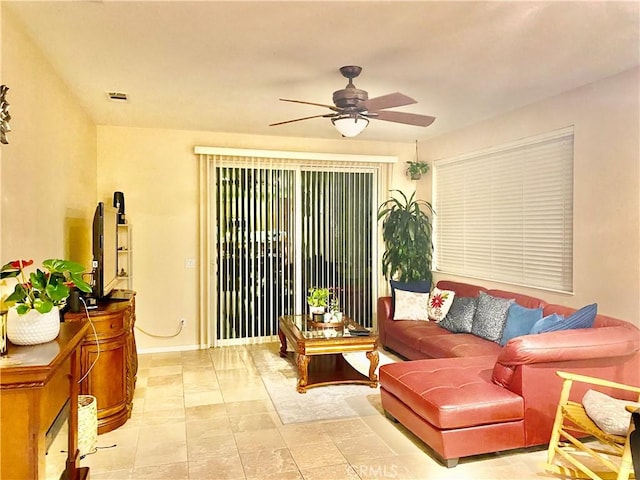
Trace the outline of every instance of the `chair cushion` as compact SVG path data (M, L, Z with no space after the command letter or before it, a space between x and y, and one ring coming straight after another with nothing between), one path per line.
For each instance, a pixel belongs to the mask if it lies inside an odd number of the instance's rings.
M420 360L383 365L380 369L380 378L381 388L398 398L422 418L439 429L465 428L474 426L521 420L524 415L524 405L522 397L491 382L491 372L495 359L493 355L472 358L466 357L457 358Z
M596 390L589 389L583 397L582 403L586 413L601 430L611 435L626 436L631 420L631 413L626 410L627 405L640 407L640 403L617 399Z

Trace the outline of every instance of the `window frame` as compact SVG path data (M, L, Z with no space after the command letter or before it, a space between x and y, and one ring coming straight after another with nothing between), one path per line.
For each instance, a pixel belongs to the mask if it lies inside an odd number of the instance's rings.
M501 145L433 161L434 247L434 268L437 272L563 293L573 293L573 198L574 128L569 127Z

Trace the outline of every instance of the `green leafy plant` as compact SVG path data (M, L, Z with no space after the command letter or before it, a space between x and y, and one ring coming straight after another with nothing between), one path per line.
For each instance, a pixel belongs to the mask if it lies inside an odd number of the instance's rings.
M408 164L406 172L408 176L412 179L418 179L424 174L428 173L430 167L428 163L420 161L410 161L406 163Z
M4 300L8 306L15 304L17 313L21 315L33 309L41 313L47 313L57 306L64 305L73 286L84 292L91 292L91 286L81 278L85 268L81 265L68 260L50 259L42 261L43 270L39 268L27 275L24 269L34 264L33 260L18 260L7 263L0 270L0 279L17 278L18 282L15 287L13 293Z
M431 266L433 249L431 216L434 212L429 202L415 199L415 192L408 198L404 193L398 190L391 191L397 193L399 198L392 198L382 203L378 209L378 221L382 220L383 239L386 249L382 258L382 268L385 278L406 282L426 280L431 281L432 277Z
M328 306L329 302L330 292L328 288L314 287L310 287L308 291L307 301L309 306L316 307L324 307Z

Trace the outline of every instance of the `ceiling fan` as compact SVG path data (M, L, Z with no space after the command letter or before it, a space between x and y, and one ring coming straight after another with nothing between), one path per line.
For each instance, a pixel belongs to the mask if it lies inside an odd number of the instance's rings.
M360 75L362 68L358 66L344 66L339 69L343 76L348 79L348 83L344 89L338 90L333 93L334 105L280 98L281 101L305 104L329 108L333 112L299 118L271 124L270 127L315 118L330 118L337 130L345 137L355 137L366 128L370 119L374 119L416 126L427 127L434 122L436 117L405 112L389 111L387 109L418 103L417 101L399 92L389 94L369 99L366 91L356 88L352 80Z

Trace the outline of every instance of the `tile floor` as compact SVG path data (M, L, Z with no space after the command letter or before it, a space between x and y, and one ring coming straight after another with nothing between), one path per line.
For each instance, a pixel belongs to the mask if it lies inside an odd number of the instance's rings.
M300 479L310 480L331 479L483 479L500 480L552 478L544 474L542 467L545 457L545 450L520 452L465 459L454 469L446 469L432 459L418 440L400 426L389 421L381 414L338 420L282 425L249 354L250 349L267 347L258 345L243 347L227 347L208 350L139 355L139 368L132 417L124 426L98 437L98 452L82 459L81 466L89 466L92 480L119 479L236 479L277 480Z

